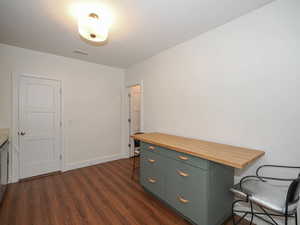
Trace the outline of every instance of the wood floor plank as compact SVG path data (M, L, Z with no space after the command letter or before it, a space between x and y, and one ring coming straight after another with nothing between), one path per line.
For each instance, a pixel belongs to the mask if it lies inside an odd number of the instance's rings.
M98 182L98 185L102 185L103 188L105 192L109 195L110 201L112 201L114 205L123 216L129 219L130 219L131 223L134 224L139 224L143 222L142 217L135 212L134 214L130 209L132 209L131 208L129 204L122 195L126 194L125 192L121 195L117 192L113 185L107 180L110 180L101 173L97 173L96 169L94 172L96 172L93 174L97 174L97 178L93 181ZM145 222L143 223L147 224L149 223Z
M112 187L106 184L108 183L102 181L101 177L99 177L95 171L90 171L84 174L87 178L88 183L93 187L95 191L105 199L105 203L113 212L115 217L117 217L122 224L127 224L125 225L134 224L139 224L138 220L131 215L131 213L126 210L126 205L120 201L122 201L122 199L115 195L114 191L110 188ZM91 173L96 175L96 178L94 179L90 176L87 174L91 174Z
M64 205L64 211L65 218L64 220L66 224L71 225L87 225L87 223L83 219L81 215L81 205L78 205L75 199L75 196L72 196L69 191L69 187L67 187L63 181L63 180L66 176L70 176L69 172L64 174L60 176L55 176L53 177L54 185L61 190L58 193L60 201L60 204Z
M142 201L139 201L136 197L137 195L133 196L131 192L127 189L127 185L125 185L121 182L118 182L118 180L116 176L114 176L113 175L114 179L109 179L110 184L111 183L112 187L117 195L121 198L123 202L127 202L127 203L126 207L135 209L135 214L139 217L144 218L144 223L151 224L160 224L161 222L160 218L156 217L154 217L149 209L150 208L145 207L145 203L144 205ZM99 175L103 174L106 177L112 177L112 175L104 168L106 167L101 167L101 170L96 170Z
M89 200L85 192L87 190L83 190L82 187L79 182L74 176L75 171L72 171L72 175L64 176L62 180L64 183L68 188L68 192L70 196L72 196L73 199L80 216L84 224L95 224L98 222L99 225L105 225L103 218L102 218L96 213L91 205Z
M64 201L60 201L60 199L59 195L60 191L55 184L53 180L47 177L43 179L42 178L43 184L43 201L47 202L47 210L50 222L51 225L67 225L65 218L63 214L66 208Z
M0 224L3 225L191 225L185 220L174 212L173 210L144 190L138 182L138 174L136 174L135 179L131 179L132 167L132 161L129 159L123 159L114 161L50 176L39 178L16 184L10 184L4 200L0 208ZM231 225L230 221L223 225Z
M15 214L15 208L16 210L18 204L17 200L21 191L21 185L11 184L13 185L9 185L8 190L5 197L1 207L0 218L2 219L3 217L3 224L7 224L12 225L16 224L16 219L13 214L14 212ZM13 208L13 212L12 210Z
M167 216L161 217L161 211L164 210L166 211L163 213L167 213L167 209L166 207L162 207L163 205L155 199L151 195L147 193L141 188L140 189L140 185L130 179L131 175L127 174L125 175L125 179L121 176L125 174L121 174L126 170L122 170L118 169L114 166L110 166L110 164L104 164L100 166L107 172L109 177L114 176L118 177L118 179L116 179L116 186L120 186L122 189L124 191L129 195L131 199L134 199L139 206L140 209L140 207L150 216L157 219L160 223L173 225L178 223L178 220L181 220L181 218L172 216L170 217ZM135 187L131 185L134 184L138 186L139 190ZM149 201L145 201L145 198L151 200ZM128 175L127 179L126 175Z
M74 173L74 174L76 178L84 188L87 192L88 198L90 203L97 213L103 217L107 224L118 225L125 225L129 224L126 218L122 217L117 210L113 210L115 209L111 203L109 196L111 193L108 194L107 191L104 195L103 190L97 188L97 187L101 187L100 185L96 184L90 180L94 180L96 179L91 179L91 177L89 173L84 175L83 171L85 170L82 170L78 173Z

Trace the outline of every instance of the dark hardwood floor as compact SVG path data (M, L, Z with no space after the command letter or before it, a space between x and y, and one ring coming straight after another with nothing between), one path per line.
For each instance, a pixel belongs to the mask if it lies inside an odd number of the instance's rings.
M60 174L10 185L6 196L0 209L0 224L3 225L177 225L191 225L175 213L175 212L143 190L137 181L131 179L132 164L130 159L123 159L85 168L75 170ZM231 224L230 220L227 225Z

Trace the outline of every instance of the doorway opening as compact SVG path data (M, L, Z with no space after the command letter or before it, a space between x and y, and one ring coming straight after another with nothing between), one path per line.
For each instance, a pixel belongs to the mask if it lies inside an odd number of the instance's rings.
M129 142L128 141L129 152L129 156L132 157L134 156L134 142L131 137L131 135L141 132L142 132L141 123L141 85L137 84L138 85L129 86L127 89L128 95L128 134L129 134L128 138Z

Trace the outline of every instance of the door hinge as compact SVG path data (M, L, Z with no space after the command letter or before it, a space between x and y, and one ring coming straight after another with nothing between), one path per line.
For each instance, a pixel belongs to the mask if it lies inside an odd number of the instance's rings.
M128 122L131 123L131 119L129 118L128 117Z
M129 142L128 147L131 147L131 144Z

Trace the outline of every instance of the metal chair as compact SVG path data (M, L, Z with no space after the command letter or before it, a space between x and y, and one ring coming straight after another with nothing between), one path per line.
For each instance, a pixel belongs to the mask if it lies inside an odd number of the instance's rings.
M295 169L300 169L299 167L272 165L262 165L256 171L256 176L247 176L241 179L239 183L233 186L230 191L239 199L233 202L232 207L232 214L233 224L236 225L240 223L247 215L251 215L250 225L253 223L254 216L272 225L279 225L274 219L274 217L284 217L285 225L288 225L288 218L295 218L295 224L298 225L298 221L297 208L299 200L300 184L300 172L297 178L283 178L263 176L261 174L261 169L267 167L272 168ZM235 205L240 202L250 203L250 210L235 210ZM280 186L270 182L270 181L288 182L291 184L284 186ZM236 213L242 213L242 215L237 222L235 218ZM261 211L254 211L254 205L258 206ZM266 218L261 217L266 215Z
M134 177L136 169L140 168L136 166L138 159L140 155L140 141L138 140L134 140L134 145L133 160L132 176L132 180ZM133 135L139 134L143 134L143 132L138 132Z

